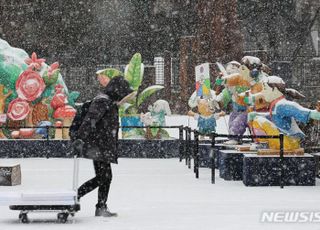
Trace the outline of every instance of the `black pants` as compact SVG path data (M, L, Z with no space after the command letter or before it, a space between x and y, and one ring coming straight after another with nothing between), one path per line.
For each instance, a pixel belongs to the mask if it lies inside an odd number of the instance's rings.
M112 178L112 171L110 163L99 161L93 161L96 176L83 184L78 190L78 199L85 195L93 190L98 187L98 202L96 205L97 209L99 207L105 207L107 202L108 196L109 191Z

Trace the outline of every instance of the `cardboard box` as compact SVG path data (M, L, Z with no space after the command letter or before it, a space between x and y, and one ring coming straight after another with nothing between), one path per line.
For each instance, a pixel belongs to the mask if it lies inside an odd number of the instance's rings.
M20 185L21 183L21 171L20 164L16 164L18 165L5 166L1 166L0 164L0 186L11 186Z

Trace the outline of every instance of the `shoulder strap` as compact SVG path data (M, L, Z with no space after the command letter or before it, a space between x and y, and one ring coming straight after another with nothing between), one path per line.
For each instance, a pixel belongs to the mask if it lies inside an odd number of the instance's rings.
M101 93L97 95L94 99L94 100L103 99L107 100L111 102L112 102L110 98L107 94ZM101 116L103 117L104 116L106 112L103 112L105 113ZM96 121L97 123L100 119L97 121Z

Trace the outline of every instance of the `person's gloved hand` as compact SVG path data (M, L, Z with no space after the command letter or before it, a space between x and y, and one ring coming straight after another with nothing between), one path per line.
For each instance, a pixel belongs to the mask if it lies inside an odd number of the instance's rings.
M314 119L315 120L320 120L320 112L319 112L316 110L312 110L310 113L310 118Z
M80 139L76 139L76 140L72 142L71 146L73 151L78 154L79 153L81 153L83 148L84 142Z
M257 113L255 112L251 112L249 113L248 114L247 118L248 122L249 122L253 121L257 115Z

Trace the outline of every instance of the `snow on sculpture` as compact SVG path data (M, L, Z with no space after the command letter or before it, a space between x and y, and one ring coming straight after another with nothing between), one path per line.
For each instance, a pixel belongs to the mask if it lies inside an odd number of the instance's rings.
M160 99L158 100L148 107L148 111L149 110L152 117L153 117L154 123L155 123L160 126L164 126L166 125L165 120L165 115L171 116L171 110L169 104L166 100L162 100Z
M159 99L147 108L150 111L144 114L142 113L140 116L142 123L146 126L166 126L165 117L166 115L169 116L171 115L171 110L169 104L166 100ZM156 139L167 138L170 136L169 135L166 130L165 130L161 128L151 128L147 127L145 137L148 139Z
M250 112L248 115L248 121L254 133L258 135L277 135L281 132L285 134L284 143L284 150L288 151L292 151L295 153L303 153L303 149L300 149L300 142L305 136L305 135L298 126L297 122L307 123L311 119L316 120L320 120L320 114L319 110L313 110L305 108L296 102L287 100L286 97L287 95L293 98L300 98L305 97L295 90L285 88L285 82L279 77L275 76L271 76L263 81L263 90L257 94L250 94L251 100L262 97L265 101L269 103L269 107L268 112ZM280 147L279 140L275 139L268 139L269 148L277 151Z

